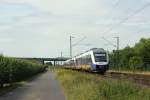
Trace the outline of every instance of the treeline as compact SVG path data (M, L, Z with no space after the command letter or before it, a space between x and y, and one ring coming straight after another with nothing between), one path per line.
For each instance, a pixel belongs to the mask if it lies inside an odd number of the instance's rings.
M12 58L2 57L4 56L0 55L0 87L4 87L2 86L6 83L10 83L10 84L14 82L19 81L26 78L30 77L38 73L42 72L46 70L46 67L42 65L37 64L27 61L20 60Z
M141 71L150 70L150 38L147 39L143 38L138 42L140 43L136 43L134 47L130 47L128 46L125 48L121 50L112 52L111 54L110 52L110 66L112 69L123 70L139 70Z

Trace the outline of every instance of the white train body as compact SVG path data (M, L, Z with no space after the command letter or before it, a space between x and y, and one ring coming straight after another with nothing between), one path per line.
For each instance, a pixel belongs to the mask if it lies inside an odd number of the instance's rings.
M83 53L72 58L64 62L66 63L64 65L68 67L66 68L72 68L79 69L90 70L95 71L104 72L109 69L109 58L108 54L104 49L100 48L94 48L90 50L85 52L86 53Z

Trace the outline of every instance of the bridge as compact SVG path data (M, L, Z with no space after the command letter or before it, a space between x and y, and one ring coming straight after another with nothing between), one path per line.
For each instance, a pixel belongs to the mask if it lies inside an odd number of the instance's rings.
M19 59L28 60L35 61L41 64L46 64L43 62L48 61L53 62L54 66L56 65L56 62L59 62L62 61L60 62L65 61L69 59L69 57L63 57L49 58L36 58L28 57L30 58L26 57L25 58L21 57L16 57L14 58Z

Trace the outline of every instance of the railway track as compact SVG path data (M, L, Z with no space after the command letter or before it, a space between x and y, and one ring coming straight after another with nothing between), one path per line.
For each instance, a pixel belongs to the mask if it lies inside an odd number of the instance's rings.
M115 72L107 72L105 75L105 77L113 78L118 79L123 79L131 81L142 85L150 87L150 75L138 74L131 73L133 74L129 73Z
M113 72L115 71L111 72L111 71L105 73L104 75L97 72L93 72L80 70L78 69L79 70L73 69L72 70L86 73L87 74L94 74L99 75L103 78L115 79L126 80L139 84L145 86L150 87L150 75L146 74L138 74L140 73L136 74L132 73L120 72ZM70 70L69 68L68 70Z

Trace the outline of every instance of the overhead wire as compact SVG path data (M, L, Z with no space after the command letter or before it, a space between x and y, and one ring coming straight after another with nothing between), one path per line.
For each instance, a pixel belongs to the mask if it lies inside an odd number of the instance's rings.
M117 25L117 26L113 26L108 29L109 30L104 31L104 34L111 32L113 30L115 29L113 28L117 28L115 27L119 26L127 21L134 16L140 13L145 9L150 6L150 2L148 3L147 3L140 8L135 11L131 14L127 16L127 17L120 21L119 22ZM118 0L118 3L117 1L115 5L118 6L120 2L120 0ZM104 38L103 37L104 40L110 43L110 41L108 41ZM142 32L140 31L142 30L138 31L138 32ZM111 22L109 25L112 24ZM113 44L112 43L112 45L113 45ZM115 46L115 45L114 44L114 46Z
M104 37L101 38L106 41L111 45L115 47L116 47L118 46L112 43L112 42L108 40Z
M112 16L113 12L111 11L113 8L113 10L117 8L119 5L121 0L116 0L115 4L111 5L113 6L112 9L108 12L110 12L110 16ZM117 46L115 45L108 40L104 37L101 38L106 41L107 41L107 42L115 47ZM112 23L110 21L107 26L109 27Z
M72 45L75 46L79 44L79 43L86 39L85 35L84 37Z
M108 33L112 31L115 27L119 26L128 20L132 17L144 10L146 8L150 6L150 2L146 4L145 5L138 9L133 13L129 15L118 23L117 26L114 26L110 28L106 31L103 33Z

